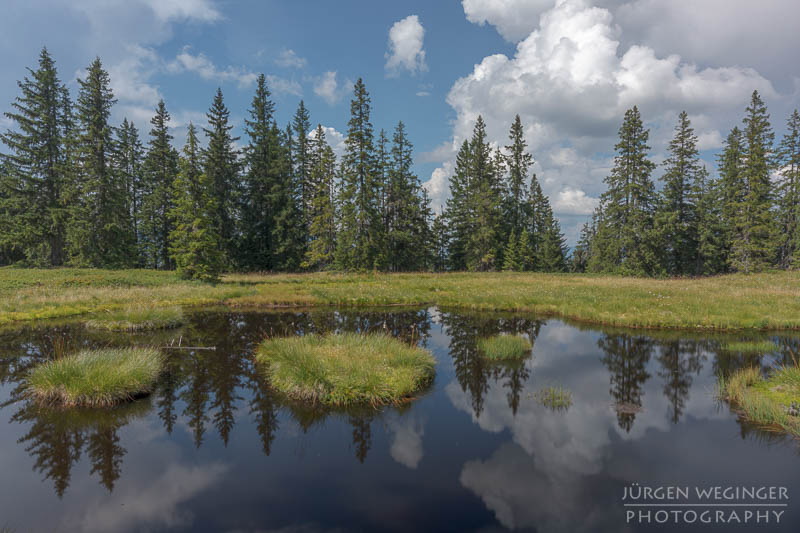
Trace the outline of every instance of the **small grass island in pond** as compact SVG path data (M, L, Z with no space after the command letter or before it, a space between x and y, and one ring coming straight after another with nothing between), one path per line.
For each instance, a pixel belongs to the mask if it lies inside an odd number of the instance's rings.
M532 349L532 345L528 338L520 335L500 335L478 340L478 349L485 358L492 360L522 359L528 355Z
M91 329L115 331L145 331L176 328L182 325L184 321L183 313L180 307L141 307L129 307L110 311L100 314L86 322L86 326Z
M27 378L26 387L28 396L44 403L72 407L106 407L130 400L140 395L151 392L156 380L164 365L164 358L158 350L151 348L112 348L106 349L86 350L41 364L33 369Z
M572 393L568 390L560 386L548 386L536 392L535 396L538 402L544 406L549 408L554 411L566 411L572 404Z
M787 366L776 369L766 378L759 367L754 367L741 369L726 377L720 377L717 386L717 395L731 404L734 410L738 411L743 418L758 425L782 430L800 438L800 369L796 366Z
M397 404L412 398L414 394L433 380L435 360L428 350L406 344L389 336L377 334L342 333L321 336L313 335L268 339L260 346L256 358L266 366L272 387L292 399L338 407L368 404L376 405Z

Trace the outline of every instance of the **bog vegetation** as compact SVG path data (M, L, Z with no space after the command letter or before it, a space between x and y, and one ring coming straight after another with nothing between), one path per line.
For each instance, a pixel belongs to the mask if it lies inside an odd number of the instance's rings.
M241 307L433 305L456 309L523 311L609 325L636 327L700 329L800 329L800 275L796 272L776 272L746 275L738 274L705 278L658 280L612 276L529 273L363 274L340 274L330 273L270 275L256 274L227 275L216 285L183 280L173 272L138 270L58 269L48 271L29 269L0 268L0 325L18 321L101 313L133 306L150 308L218 304Z
M793 268L800 265L800 119L797 110L789 117L784 138L776 144L765 103L754 91L741 125L730 130L713 176L699 157L698 139L685 112L681 113L662 168L658 172L650 156L649 135L637 106L625 112L605 193L570 257L558 222L532 168L533 162L519 117L511 124L507 146L493 149L482 117L477 118L472 136L461 144L449 184L451 196L438 216L413 170L412 144L401 121L390 134L371 123L371 99L362 80L355 82L343 155L337 159L320 124L315 128L302 100L290 124L278 126L266 77L260 76L245 121L243 149L239 149L221 89L214 96L201 132L191 124L185 140L172 139L166 102L157 104L145 141L132 121L109 122L115 101L108 74L98 58L88 66L74 99L60 79L52 55L43 48L38 65L19 83L20 93L5 116L11 127L0 135L4 147L0 164L0 265L122 267L176 270L185 278L216 281L222 271L461 271L566 271L665 276L687 276Z
M498 335L489 338L479 339L477 344L478 349L485 358L492 360L521 359L530 354L533 346L527 337L519 335Z
M751 367L738 370L729 376L720 376L717 385L717 396L731 403L732 407L739 412L742 417L760 426L784 431L800 438L800 375L800 367L794 365L773 369L768 377L764 376L761 369L757 367Z
M312 334L303 336L267 339L259 348L256 358L264 367L274 388L291 399L329 406L377 405L394 404L409 400L433 379L435 360L428 350L415 346L411 346L389 336L376 334L341 333L322 336Z
M35 367L27 378L25 386L27 395L42 403L53 404L69 407L83 406L88 407L106 407L127 401L151 391L163 367L164 358L158 350L151 348L128 348L116 349L108 349L86 350L49 361Z

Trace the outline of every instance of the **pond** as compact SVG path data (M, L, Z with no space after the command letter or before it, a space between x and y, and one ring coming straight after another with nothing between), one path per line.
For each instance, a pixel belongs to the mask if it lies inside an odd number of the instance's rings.
M799 337L766 333L758 337L776 343L773 354L727 353L723 348L735 335L600 329L531 316L397 308L371 311L325 310L278 312L198 311L182 329L146 334L93 333L75 322L0 331L0 530L17 531L461 531L532 530L543 532L610 531L800 531L800 448L796 440L746 425L714 397L715 375L746 365L770 366L790 360L800 346ZM393 408L326 411L288 402L273 393L252 360L255 346L267 336L332 331L381 331L426 345L437 358L435 382L412 403ZM20 399L20 385L27 370L56 351L85 346L178 345L215 349L169 349L169 367L153 395L116 409L59 411L40 408ZM533 354L523 361L487 362L476 350L477 339L501 333L523 334L533 342ZM542 404L539 392L550 385L569 390L573 404L553 409ZM713 487L748 490L733 499L702 499ZM784 489L783 496L761 498L770 487Z

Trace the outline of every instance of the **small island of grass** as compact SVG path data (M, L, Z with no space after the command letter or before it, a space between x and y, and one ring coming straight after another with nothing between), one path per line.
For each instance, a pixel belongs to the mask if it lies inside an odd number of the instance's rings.
M411 346L389 336L378 334L341 333L328 335L310 335L268 339L260 347L255 358L266 367L272 387L291 399L337 407L365 404L380 405L401 403L412 398L415 393L433 380L435 361L429 351L416 346Z
M86 322L86 326L91 329L115 331L145 331L175 328L183 324L184 318L182 309L176 306L170 307L140 307L129 307L105 312Z
M164 358L158 350L150 348L112 348L108 349L86 350L41 364L33 369L27 378L26 387L27 395L41 402L69 407L107 407L136 398L138 396L151 392L157 378L163 368Z
M548 386L536 392L535 395L536 400L542 405L554 411L566 411L572 404L572 393L568 390L560 386Z
M528 338L520 335L500 335L478 340L478 349L485 358L492 360L499 360L520 359L525 357L532 351L532 345Z
M800 437L800 369L796 365L775 369L768 377L764 376L760 368L756 367L741 369L726 377L720 377L717 386L717 396L729 402L735 411L748 421L765 428L782 430L796 437Z

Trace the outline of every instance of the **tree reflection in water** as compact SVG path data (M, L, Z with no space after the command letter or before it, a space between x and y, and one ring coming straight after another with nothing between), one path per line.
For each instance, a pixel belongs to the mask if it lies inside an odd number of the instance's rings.
M120 441L119 430L134 419L144 417L154 408L167 434L171 435L182 417L192 436L196 449L202 448L210 423L225 447L231 441L239 407L246 407L261 438L263 452L269 457L278 428L279 410L284 409L304 432L334 415L347 421L352 426L352 443L357 461L364 463L372 443L371 424L381 413L372 409L346 413L290 404L273 394L263 373L254 363L252 355L258 343L270 334L288 335L340 331L384 332L408 342L426 343L429 336L430 318L426 310L394 310L388 311L322 311L271 313L198 312L191 315L189 323L179 330L146 334L124 335L88 331L78 323L41 328L27 327L0 335L0 383L13 385L12 398L1 407L17 407L11 421L29 426L20 441L34 461L34 469L52 481L57 495L62 498L69 486L72 469L85 452L91 463L91 474L99 476L101 484L111 492L121 473L125 450ZM46 360L62 345L73 351L81 348L132 344L164 346L179 341L181 345L213 348L204 350L167 349L167 367L151 396L114 409L78 410L45 409L23 399L22 384L27 373L34 365Z
M479 417L483 410L486 395L489 390L489 380L502 383L503 387L508 389L507 395L508 405L516 415L524 385L530 377L530 373L524 361L489 361L480 355L477 346L478 339L503 333L527 335L535 349L535 342L544 321L499 315L468 315L452 313L442 313L441 321L449 338L449 351L454 364L456 377L463 391L470 396L474 416Z

